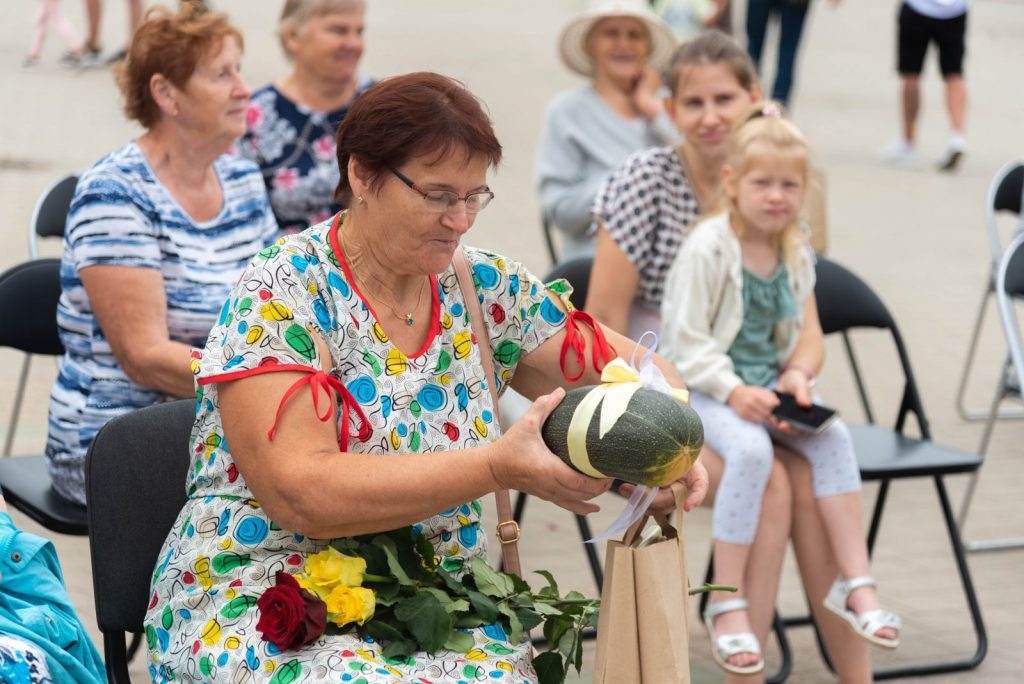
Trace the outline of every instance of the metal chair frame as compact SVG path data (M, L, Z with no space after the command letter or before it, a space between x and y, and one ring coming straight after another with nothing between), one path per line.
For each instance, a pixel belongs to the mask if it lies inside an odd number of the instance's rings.
M988 421L991 407L967 407L965 397L970 374L973 366L989 301L996 293L997 274L1004 252L997 219L1001 212L1013 214L1022 220L1022 196L1024 192L1024 160L1014 160L1006 164L997 171L989 185L986 197L985 220L991 251L990 267L968 348L967 355L957 389L956 400L957 409L962 418L969 421ZM999 412L998 417L1002 419L1024 419L1024 409L1017 408Z
M999 410L1004 400L1010 398L1022 402L1021 380L1024 376L1024 347L1015 302L1024 299L1024 233L1020 233L1010 242L999 264L995 279L995 293L997 308L1008 349L993 401L991 405L979 448L982 457L987 453L996 422L1000 415ZM1024 537L1005 538L963 542L968 551L996 551L1024 548ZM975 471L969 481L961 507L958 523L962 532L965 526L969 511L976 489L980 471Z
M874 551L889 488L893 481L908 478L930 477L933 481L975 636L975 651L967 657L924 663L913 663L877 670L873 674L876 680L947 673L975 669L987 654L988 639L958 525L953 513L945 483L945 476L976 472L981 464L981 456L936 444L932 441L930 429L904 342L895 321L883 303L864 281L842 266L826 258L818 257L816 292L822 327L825 334L841 334L867 424L850 426L863 480L880 482L866 540L870 554ZM887 329L904 375L905 382L894 427L886 428L876 425L863 376L849 333L860 328ZM906 422L912 415L918 424L920 438L905 435ZM805 616L785 620L787 625L813 623ZM822 657L831 668L828 657L822 648Z

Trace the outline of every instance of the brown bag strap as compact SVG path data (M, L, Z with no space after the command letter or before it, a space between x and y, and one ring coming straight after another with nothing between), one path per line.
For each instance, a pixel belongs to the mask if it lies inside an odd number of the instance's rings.
M496 426L500 424L499 403L496 388L496 378L492 351L484 322L482 309L464 251L459 247L454 254L453 265L468 311L472 328L475 335L492 400ZM520 536L518 523L514 520L509 491L505 489L495 491L498 524L496 530L501 546L504 571L521 576L522 572L517 543Z

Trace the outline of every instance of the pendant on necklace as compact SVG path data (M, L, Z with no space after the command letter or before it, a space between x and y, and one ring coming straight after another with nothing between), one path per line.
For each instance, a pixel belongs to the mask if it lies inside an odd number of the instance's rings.
M406 325L411 326L414 324L414 321L412 313L407 313L405 316L405 321Z

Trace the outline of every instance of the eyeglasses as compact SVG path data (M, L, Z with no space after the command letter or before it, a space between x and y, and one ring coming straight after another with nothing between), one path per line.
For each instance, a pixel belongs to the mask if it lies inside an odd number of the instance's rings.
M425 191L420 188L410 179L393 167L387 169L408 187L423 197L426 206L430 211L438 213L445 213L453 211L460 201L464 201L467 213L475 214L485 209L494 197L494 193L488 190L467 193L463 198L454 192L437 190Z

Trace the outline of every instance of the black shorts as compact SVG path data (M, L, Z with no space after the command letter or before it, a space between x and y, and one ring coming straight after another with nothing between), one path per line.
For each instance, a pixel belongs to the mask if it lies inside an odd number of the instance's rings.
M943 77L962 74L965 49L965 38L967 13L947 19L937 19L920 14L904 3L901 7L898 22L898 72L902 75L917 75L921 73L929 42L934 41L938 48L940 69Z

